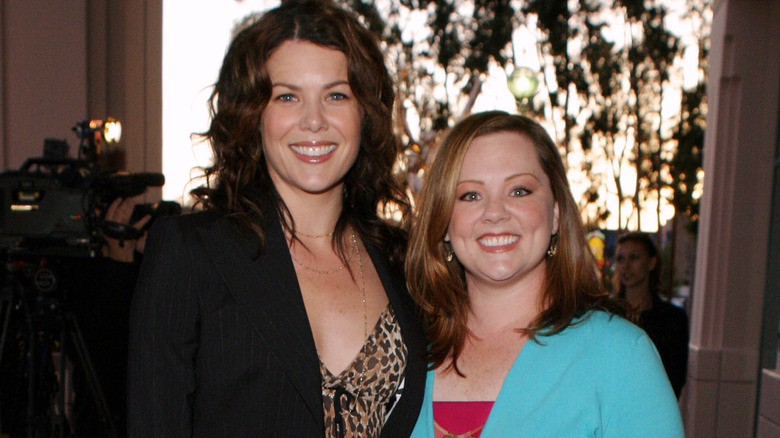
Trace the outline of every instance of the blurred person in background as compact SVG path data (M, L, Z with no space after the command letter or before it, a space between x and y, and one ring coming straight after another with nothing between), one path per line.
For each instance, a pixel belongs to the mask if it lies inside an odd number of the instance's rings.
M679 398L686 380L687 372L689 329L687 315L684 310L674 305L661 296L661 280L662 265L657 247L649 235L641 232L631 232L618 237L614 259L619 281L618 296L626 300L634 313L636 322L641 328L645 330L657 348L676 396Z

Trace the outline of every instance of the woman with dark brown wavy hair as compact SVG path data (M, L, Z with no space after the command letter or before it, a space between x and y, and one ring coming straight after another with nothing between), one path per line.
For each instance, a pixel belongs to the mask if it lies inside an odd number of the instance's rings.
M207 185L197 190L206 212L159 220L149 233L144 262L132 308L129 390L129 436L159 437L326 436L409 436L420 406L425 375L424 340L402 279L406 237L402 227L387 222L381 213L390 208L404 221L410 208L402 180L391 173L400 148L392 130L393 87L376 40L351 14L326 1L289 1L263 15L236 35L227 52L211 100L211 126L204 135L212 144L215 164L206 170Z
M587 245L577 206L572 196L558 149L541 125L524 116L490 112L469 116L454 126L439 147L426 177L410 239L406 265L408 288L423 311L431 363L423 407L412 437L472 436L493 437L675 437L683 436L679 409L655 349L645 333L622 317L626 309L601 291L595 262Z

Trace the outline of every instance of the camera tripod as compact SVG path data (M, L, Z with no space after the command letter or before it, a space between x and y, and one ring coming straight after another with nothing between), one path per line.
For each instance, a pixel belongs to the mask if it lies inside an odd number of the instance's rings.
M118 438L118 434L94 369L75 316L64 310L62 300L56 294L56 278L53 272L40 267L31 275L22 268L8 273L0 295L3 322L0 337L0 366L5 366L8 359L4 354L13 329L15 338L25 345L18 359L24 362L24 366L17 367L26 381L26 396L22 394L20 398L26 401L25 423L17 429L25 430L27 438L72 437L66 398L68 394L68 377L66 356L70 358L74 373L81 373L96 409L104 436L108 438ZM0 405L0 414L7 414L8 410L21 408L19 400L11 401L11 406L6 406L9 400L1 400ZM12 418L9 414L1 418ZM4 432L1 423L0 432Z

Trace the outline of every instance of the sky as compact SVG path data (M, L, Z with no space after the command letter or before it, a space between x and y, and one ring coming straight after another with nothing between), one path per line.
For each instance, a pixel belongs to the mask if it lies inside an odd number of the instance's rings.
M242 18L253 12L266 10L279 4L279 0L214 1L208 0L163 0L163 171L166 179L162 198L186 204L192 203L187 193L201 183L190 184L191 177L201 174L195 168L209 165L211 156L208 144L199 141L190 134L207 131L209 121L207 102L231 37L231 31Z

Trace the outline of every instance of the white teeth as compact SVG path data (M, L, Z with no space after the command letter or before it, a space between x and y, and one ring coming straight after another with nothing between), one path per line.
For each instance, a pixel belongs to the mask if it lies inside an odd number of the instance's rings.
M290 146L296 153L309 156L320 156L325 155L331 152L336 148L332 145L328 146Z
M505 236L496 236L486 237L478 240L482 245L490 247L501 246L507 245L515 242L520 238L515 235L509 236L503 235Z

